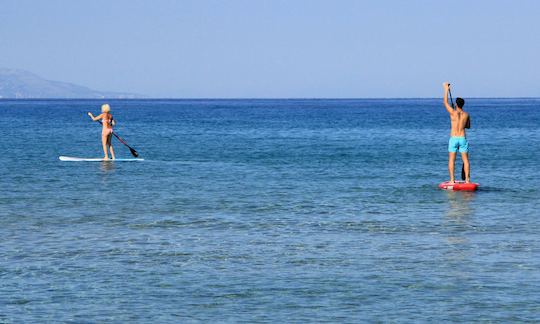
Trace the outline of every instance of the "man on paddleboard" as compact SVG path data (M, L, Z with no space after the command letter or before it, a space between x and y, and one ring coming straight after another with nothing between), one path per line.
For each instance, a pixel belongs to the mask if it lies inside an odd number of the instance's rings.
M444 91L444 105L450 116L451 126L450 138L448 148L449 154L448 167L450 178L450 183L455 183L455 178L454 174L455 168L455 161L458 150L461 154L463 162L465 177L465 182L470 184L470 167L468 155L469 148L469 144L466 138L465 128L470 128L470 119L469 114L462 109L465 102L463 98L456 98L456 110L448 103L448 97L450 90L450 84L446 81L443 85Z

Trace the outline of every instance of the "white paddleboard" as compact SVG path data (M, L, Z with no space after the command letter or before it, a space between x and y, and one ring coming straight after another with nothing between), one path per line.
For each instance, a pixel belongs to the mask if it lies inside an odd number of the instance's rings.
M113 159L106 160L102 158L83 158L77 157L59 156L59 160L63 161L80 162L104 162L102 161L111 162L118 162L139 161L144 161L144 159L140 158L119 158L112 160Z

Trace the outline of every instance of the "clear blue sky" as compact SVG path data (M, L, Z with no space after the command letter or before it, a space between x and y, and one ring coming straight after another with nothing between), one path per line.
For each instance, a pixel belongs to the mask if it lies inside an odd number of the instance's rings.
M540 96L540 0L455 0L449 1L427 0L350 0L272 0L193 0L119 0L57 1L0 0L0 67L25 69L50 79L76 83L100 90L136 92L154 97L237 97L288 97L433 97L441 95L441 83L447 79L455 85L455 94L470 97Z

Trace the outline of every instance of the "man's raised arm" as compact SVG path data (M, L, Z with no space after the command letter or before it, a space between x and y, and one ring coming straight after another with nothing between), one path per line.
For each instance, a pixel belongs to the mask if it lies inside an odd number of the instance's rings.
M444 82L446 83L443 83L444 93L444 105L447 111L451 114L453 111L453 109L448 102L448 96L449 88L450 84L448 82Z

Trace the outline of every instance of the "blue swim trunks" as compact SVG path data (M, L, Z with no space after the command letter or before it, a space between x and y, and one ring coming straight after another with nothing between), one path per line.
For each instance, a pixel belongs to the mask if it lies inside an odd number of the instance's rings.
M456 137L452 136L449 140L448 149L449 152L456 152L459 150L460 153L468 153L469 149L469 144L466 138L464 137Z

